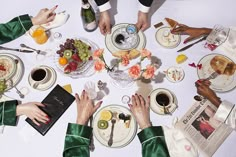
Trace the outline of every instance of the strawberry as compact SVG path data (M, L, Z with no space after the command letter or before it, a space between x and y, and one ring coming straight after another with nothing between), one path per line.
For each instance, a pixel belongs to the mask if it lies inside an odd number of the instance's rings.
M64 69L64 73L67 74L69 74L72 70L71 66L69 65L67 65Z
M69 64L70 68L71 66L71 71L75 71L77 69L78 65L78 63L74 61L71 61Z
M79 62L83 62L82 61L80 58L77 53L74 53L71 58L75 61Z

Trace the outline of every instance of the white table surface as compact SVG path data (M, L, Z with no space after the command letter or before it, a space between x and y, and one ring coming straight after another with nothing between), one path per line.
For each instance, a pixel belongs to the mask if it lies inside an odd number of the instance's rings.
M157 44L154 34L157 30L152 26L161 21L167 16L190 26L203 27L212 27L216 24L221 24L225 26L236 26L235 14L236 4L235 0L166 0L155 0L152 8L151 27L145 33L147 40L146 48L152 51L153 55L157 56L162 61L162 65L158 70L161 72L170 66L177 65L175 61L177 55L176 51L184 46L182 43L175 49L166 49ZM153 82L147 85L138 83L141 89L135 84L131 88L124 90L118 89L108 83L110 80L105 71L101 73L96 74L89 78L73 79L63 76L57 71L57 83L62 85L71 84L73 89L73 93L82 91L85 82L89 80L96 82L99 80L107 81L110 92L103 100L103 106L111 104L122 104L121 99L122 95L129 95L138 92L147 96L152 89L159 88L165 88L169 89L175 93L178 99L179 107L171 116L161 116L151 112L151 120L154 125L164 125L171 126L174 117L181 117L188 109L192 105L193 96L197 94L194 82L198 79L196 69L188 66L188 64L193 62L197 63L204 55L213 53L203 47L203 43L198 44L183 53L188 56L188 60L179 66L185 70L185 77L182 82L175 84L171 83L165 79L161 81ZM28 142L24 141L19 134L26 127L30 127L24 122L25 117L20 117L17 127L5 127L4 135L0 135L0 157L58 157L62 156L66 129L68 122L75 122L76 116L76 105L74 102L64 114L44 137L39 134L33 135ZM80 15L80 10L81 4L80 0L42 0L38 1L26 0L9 0L5 1L1 0L0 21L5 22L18 15L27 13L34 16L42 8L50 8L59 4L57 11L61 11L66 10L70 15L68 22L61 27L52 30L52 32L60 32L64 38L71 37L84 37L94 41L102 48L105 48L105 57L108 61L113 58L105 46L104 37L100 33L99 29L91 33L83 31ZM27 86L31 92L22 100L23 102L34 101L41 101L50 91L50 89L44 92L35 90L30 87L27 81L28 74L32 68L38 65L48 65L55 68L52 58L48 58L43 61L37 61L34 54L16 54L24 61L25 71L23 78L17 87L19 88ZM137 137L126 147L119 149L111 149L103 146L95 139L95 152L91 153L91 157L117 157L124 156L141 157L141 145ZM115 23L136 23L137 15L137 5L136 0L113 0L112 3L115 16ZM236 153L235 145L236 135L234 131L220 147L214 155L216 157L220 157L225 156L230 157L234 157ZM56 42L51 40L42 46L36 45L30 37L24 35L18 39L3 45L7 47L19 47L20 43L25 43L30 46L44 50L55 48ZM235 102L236 89L227 93L221 93L217 94L223 99ZM13 88L8 96L19 99ZM182 41L187 37L182 36ZM216 50L215 52L225 54Z

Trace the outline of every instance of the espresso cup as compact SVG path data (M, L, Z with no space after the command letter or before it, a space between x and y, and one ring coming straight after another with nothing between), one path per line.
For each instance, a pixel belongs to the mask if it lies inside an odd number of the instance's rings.
M162 90L164 91L162 91L158 92L155 97L156 100L155 101L158 106L162 107L166 106L164 107L167 107L172 104L173 100L173 97L171 93L167 91Z
M43 67L36 67L38 68L33 68L35 69L31 70L30 76L31 84L33 88L37 88L38 86L38 85L47 83L47 82L49 79L49 73L47 69Z

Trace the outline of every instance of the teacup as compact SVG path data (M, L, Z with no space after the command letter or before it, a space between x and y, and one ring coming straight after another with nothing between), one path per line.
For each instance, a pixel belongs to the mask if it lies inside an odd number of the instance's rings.
M32 69L30 73L30 78L31 84L33 88L37 88L38 86L38 85L47 83L49 81L50 77L49 73L47 69L48 68L42 67L37 67L33 69Z
M31 27L29 32L30 32L31 37L35 40L35 42L39 44L43 44L46 43L49 37L49 35L45 28L39 25L36 25Z
M155 97L155 101L158 106L163 107L165 106L166 107L170 106L173 102L173 97L171 93L170 92L165 90L163 90L159 91L158 93L156 93Z

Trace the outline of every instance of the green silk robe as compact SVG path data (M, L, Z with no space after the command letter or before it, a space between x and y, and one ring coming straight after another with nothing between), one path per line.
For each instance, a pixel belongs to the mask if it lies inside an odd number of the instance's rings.
M64 148L63 157L88 157L90 156L89 147L90 141L90 137L92 134L92 129L91 127L68 123L67 133L65 139L65 143ZM163 127L150 127L141 131L138 135L140 141L142 145L142 156L145 157L169 157L169 154L167 146L165 142L164 134L162 128Z
M23 15L14 18L10 21L4 24L0 24L0 44L3 44L11 41L21 36L22 35L31 28L33 24L32 25L31 17L30 19L29 15Z
M0 102L0 126L3 125L15 126L16 124L16 107L18 103L17 100L12 100L10 101Z

